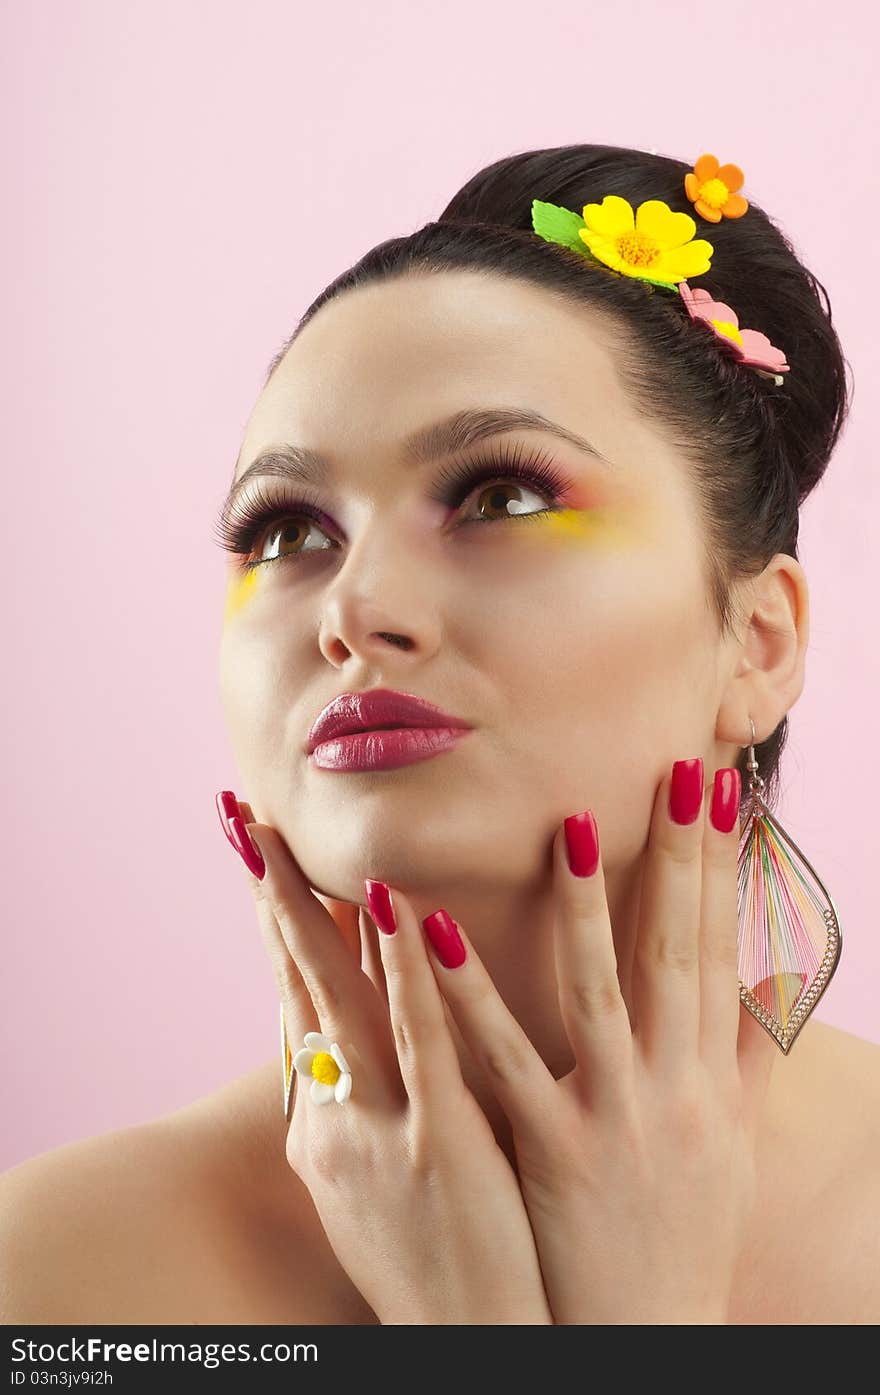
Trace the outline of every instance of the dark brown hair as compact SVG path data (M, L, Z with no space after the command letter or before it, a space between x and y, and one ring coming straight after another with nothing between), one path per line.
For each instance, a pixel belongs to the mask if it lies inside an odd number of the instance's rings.
M604 315L621 377L641 412L650 416L689 462L704 527L705 572L711 603L722 633L731 633L738 615L730 590L735 579L758 575L777 552L797 558L799 508L825 471L850 407L844 360L825 288L800 261L789 241L751 197L745 216L713 223L701 218L685 195L684 177L694 166L682 160L609 145L573 145L511 154L480 170L455 194L438 219L411 234L381 242L337 278L314 300L269 366L266 383L300 331L325 303L350 288L405 275L460 270L489 271L535 284ZM693 280L735 310L741 326L763 331L791 364L780 387L737 362L733 350L707 326L691 321L679 296L601 268L573 250L545 241L532 230L531 209L534 198L581 212L586 202L601 202L606 193L622 196L635 207L650 198L695 218L697 238L706 238L714 248L709 271ZM772 807L778 795L780 758L788 732L788 716L755 748L766 800ZM745 802L747 747L737 756Z

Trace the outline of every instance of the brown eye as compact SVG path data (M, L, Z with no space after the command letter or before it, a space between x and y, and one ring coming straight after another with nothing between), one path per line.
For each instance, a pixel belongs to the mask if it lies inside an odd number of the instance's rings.
M472 521L494 521L500 518L547 511L546 504L538 510L531 509L522 497L530 494L536 498L541 499L541 492L522 484L504 481L490 484L474 492L473 497L478 507L478 518Z
M265 530L262 543L258 542L256 549L256 560L261 561L270 561L293 555L300 555L304 552L323 550L333 546L333 542L324 534L326 542L308 546L309 535L315 532L324 533L317 522L306 515L298 515L283 520L282 525ZM263 549L269 543L274 544L267 554Z

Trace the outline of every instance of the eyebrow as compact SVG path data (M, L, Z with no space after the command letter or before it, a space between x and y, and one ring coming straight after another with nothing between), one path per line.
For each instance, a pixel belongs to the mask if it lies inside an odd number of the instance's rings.
M617 468L584 437L529 408L467 408L415 432L403 442L404 456L415 466L425 465L443 456L471 447L488 438L513 431L536 430L552 435L611 469ZM313 482L324 483L334 472L332 460L319 452L290 444L283 444L263 450L233 482L221 509L221 518L225 519L248 481L256 476L276 476L303 483Z

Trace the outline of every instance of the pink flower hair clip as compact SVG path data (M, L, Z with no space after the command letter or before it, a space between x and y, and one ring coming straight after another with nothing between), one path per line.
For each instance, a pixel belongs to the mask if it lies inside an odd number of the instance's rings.
M790 370L783 351L773 346L769 338L760 331L739 327L737 314L727 304L713 300L709 292L701 288L691 289L685 281L681 281L677 288L691 318L703 321L711 327L717 335L732 346L737 357L743 364L753 368L761 375L774 381L777 387L783 384L782 374Z

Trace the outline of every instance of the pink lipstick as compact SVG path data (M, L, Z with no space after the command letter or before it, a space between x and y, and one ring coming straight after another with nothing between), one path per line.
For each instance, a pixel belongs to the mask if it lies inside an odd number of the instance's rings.
M311 728L306 750L318 768L357 771L393 768L424 760L451 748L473 727L470 723L451 715L417 695L386 689L374 689L340 694L324 707Z
M387 730L369 730L333 737L317 744L311 754L311 761L320 768L336 770L359 771L390 769L429 759L435 755L452 748L467 734L467 728L430 727L426 728L409 727Z

